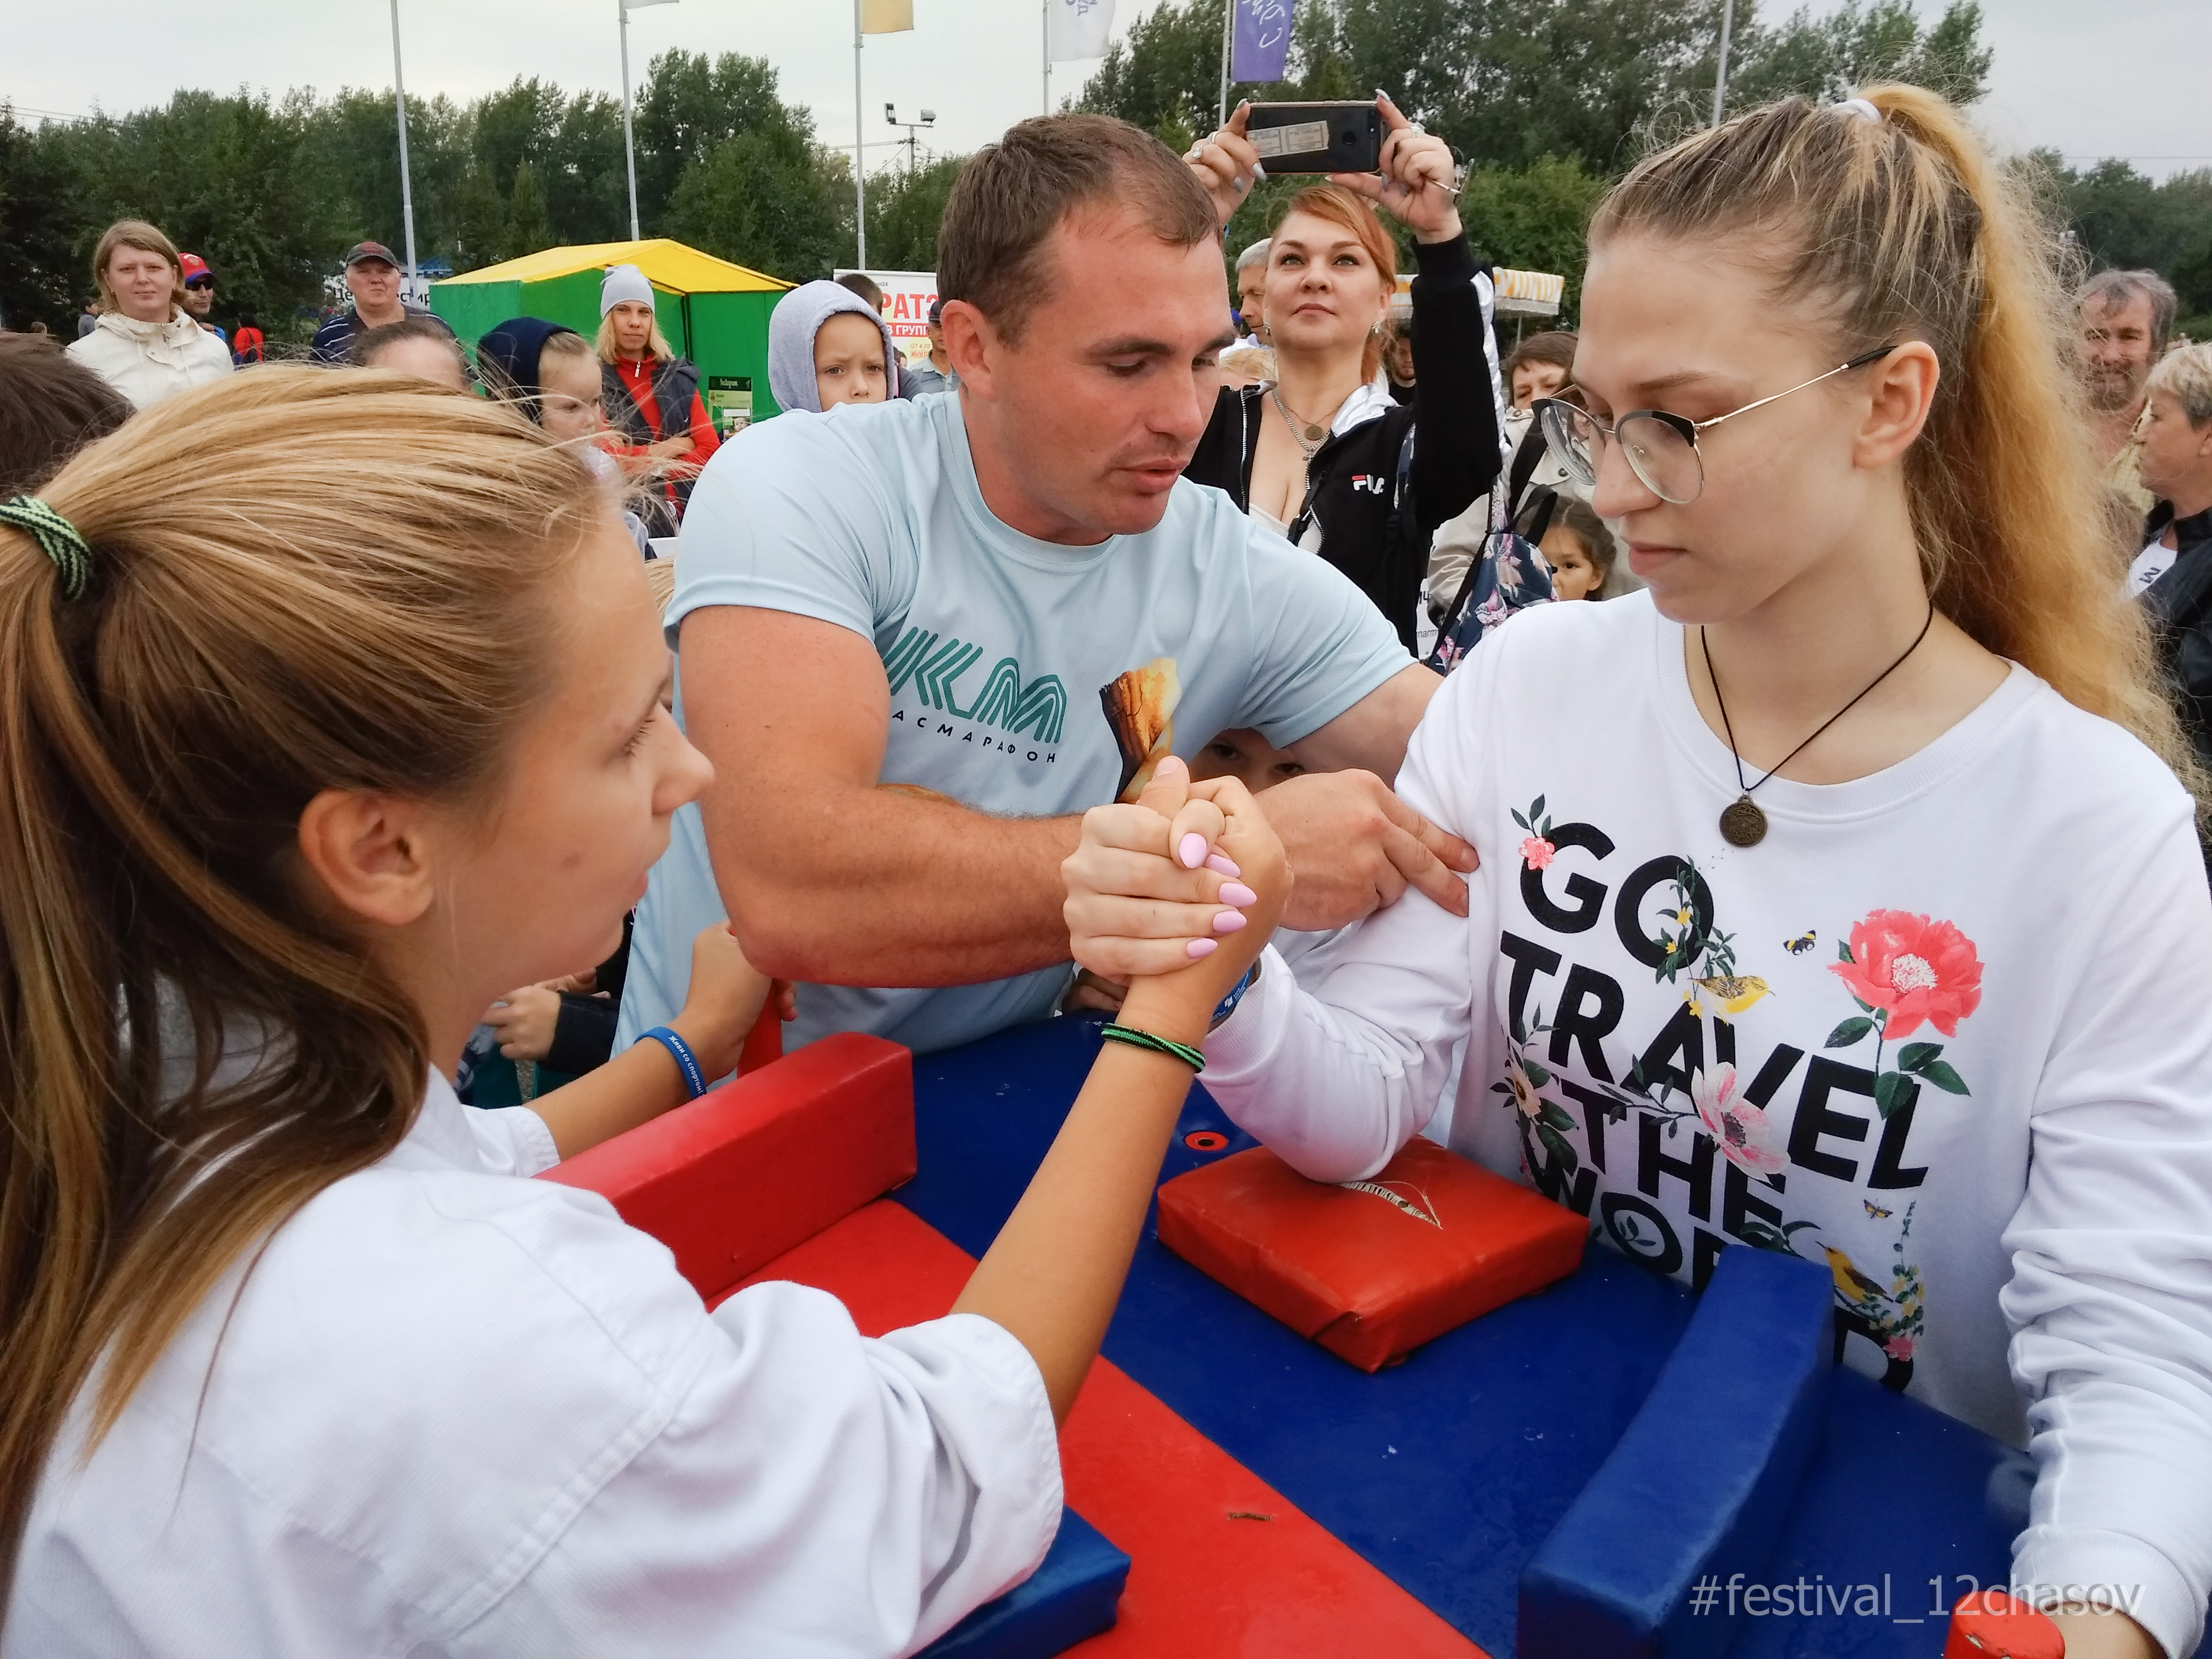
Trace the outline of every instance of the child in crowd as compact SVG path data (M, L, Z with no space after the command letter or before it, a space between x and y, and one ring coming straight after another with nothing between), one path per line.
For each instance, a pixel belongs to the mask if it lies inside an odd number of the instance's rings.
M1256 730L1236 729L1218 733L1190 763L1193 778L1201 781L1224 776L1237 778L1255 795L1307 769L1287 751L1273 747Z
M347 356L351 366L380 368L412 375L451 391L465 392L471 390L468 369L459 345L450 330L433 316L408 316L397 322L364 330L354 338Z
M892 367L899 362L888 326L862 297L839 283L819 280L805 283L781 296L770 317L769 386L780 408L821 413L842 404L877 403L901 395Z
M133 414L133 404L97 373L74 360L53 342L22 334L0 333L0 498L34 490L80 448L121 426Z
M1552 571L1553 598L1560 600L1596 599L1612 574L1614 556L1612 537L1598 517L1586 504L1571 496L1560 495L1554 503L1550 522L1539 545Z
M2071 319L2052 236L1955 109L1934 92L1890 85L1826 107L1793 100L1739 116L1639 163L1595 214L1574 369L1582 404L1538 403L1561 458L1626 532L1646 594L1528 611L1444 683L1413 736L1396 787L1410 806L1484 850L1461 917L1414 891L1358 925L1316 988L1273 957L1209 1042L1208 1091L1231 1117L1316 1180L1370 1179L1417 1133L1535 1185L1658 1274L1701 1286L1724 1248L1792 1253L1833 1278L1838 1352L1852 1367L2029 1451L2037 1477L2011 1579L2063 1604L2069 1659L2195 1653L2212 1587L2212 910L2195 831L2197 765L2159 684L2145 623L2113 581L2108 527L2066 345ZM1187 940L1156 937L1177 876L1159 859L1146 875L1085 848L1068 864L1076 958L1118 976L1173 963ZM2087 1585L2121 1587L2128 1613L2080 1606Z
M136 1653L909 1653L1029 1573L1053 1539L1061 1505L1056 1437L1111 1315L1212 1007L1243 975L1289 886L1283 854L1231 780L1193 801L1182 763L1164 762L1141 801L1091 814L1092 840L1134 817L1223 848L1237 879L1208 871L1207 946L1138 985L1036 1178L948 1317L866 1340L834 1297L786 1283L754 1286L708 1313L659 1244L626 1228L600 1196L525 1177L628 1125L615 1110L465 1111L443 1074L494 996L606 953L683 805L711 776L659 701L667 653L641 565L577 456L496 407L405 380L273 367L169 400L70 464L38 499L0 501L0 1159L9 1203L0 1213L0 1527L8 1653L41 1656ZM688 1041L712 1048L746 1024L743 1005L635 1051L672 1079ZM1222 933L1212 916L1243 904L1256 925Z
M602 368L592 344L575 330L538 318L520 317L498 324L480 339L477 348L479 373L491 394L520 410L556 441L569 445L603 483L622 490L627 481L621 466L605 447ZM652 557L648 528L639 514L625 505L622 519L642 555Z

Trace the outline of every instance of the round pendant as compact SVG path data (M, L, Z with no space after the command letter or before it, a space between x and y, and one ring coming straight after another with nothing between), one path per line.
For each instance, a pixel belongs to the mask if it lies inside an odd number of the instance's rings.
M1745 794L1724 809L1718 820L1720 830L1729 843L1738 848L1749 848L1760 843L1766 832L1766 819L1761 809Z
M1304 436L1307 441L1318 444L1327 434L1326 429L1319 426L1309 425L1304 429Z

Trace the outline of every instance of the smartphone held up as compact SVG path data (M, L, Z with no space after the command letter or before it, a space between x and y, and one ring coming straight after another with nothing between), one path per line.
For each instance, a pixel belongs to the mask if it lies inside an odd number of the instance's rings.
M1248 107L1245 131L1269 175L1372 173L1379 170L1383 125L1377 103L1371 100L1305 102L1254 103Z

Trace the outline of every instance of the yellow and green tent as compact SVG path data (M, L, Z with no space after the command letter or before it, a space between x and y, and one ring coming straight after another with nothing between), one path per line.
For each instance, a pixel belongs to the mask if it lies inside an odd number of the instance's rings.
M678 353L690 359L700 369L702 393L719 428L726 433L740 416L756 419L778 412L767 385L769 314L781 295L794 284L720 258L667 238L551 248L434 283L430 289L430 307L469 347L498 323L516 316L533 316L573 327L591 339L599 331L599 290L605 269L617 264L635 264L653 284L661 330Z

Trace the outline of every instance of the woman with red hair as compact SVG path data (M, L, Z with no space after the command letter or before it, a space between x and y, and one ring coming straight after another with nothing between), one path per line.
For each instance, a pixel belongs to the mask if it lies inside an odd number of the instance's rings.
M1487 270L1475 260L1458 216L1453 161L1447 146L1378 99L1386 131L1376 173L1334 175L1294 197L1269 243L1264 300L1278 367L1277 380L1224 391L1186 476L1225 490L1249 513L1328 561L1361 587L1413 647L1420 586L1434 531L1490 489L1501 469L1500 415ZM1415 381L1411 403L1395 403L1381 372L1397 270L1396 248L1373 203L1414 233L1418 272L1412 287ZM1246 107L1187 157L1212 196L1224 227L1263 167L1245 133ZM1534 597L1548 597L1539 572L1516 572Z

